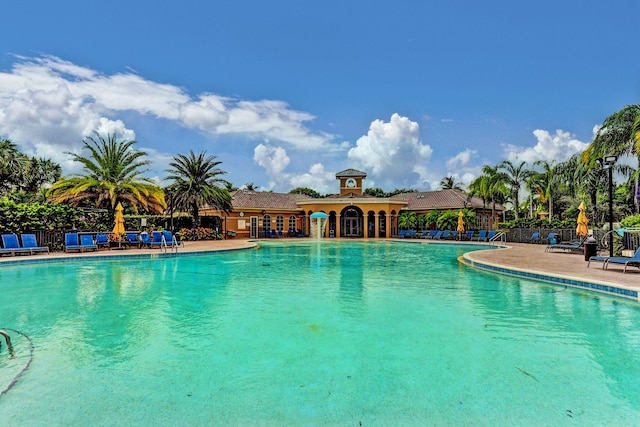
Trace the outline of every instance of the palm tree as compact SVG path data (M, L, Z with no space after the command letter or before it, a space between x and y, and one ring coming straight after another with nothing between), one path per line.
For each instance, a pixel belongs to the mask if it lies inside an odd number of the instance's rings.
M504 173L500 177L503 178L504 182L510 189L510 195L513 203L515 219L519 218L519 194L522 184L532 172L525 168L526 162L522 161L519 165L515 165L510 161L506 160L498 165L498 170L504 170Z
M104 138L98 133L94 131L95 137L86 137L83 142L83 148L89 151L90 155L86 157L73 153L69 153L74 160L82 164L85 174L61 179L54 183L47 193L51 203L68 203L74 206L78 206L89 201L97 207L104 208L113 214L118 201L129 207L136 213L140 207L154 213L162 213L166 207L163 190L150 179L140 176L146 171L141 168L149 164L150 160L139 160L147 155L144 151L134 151L133 146L137 141L117 141L115 133Z
M166 171L170 174L165 178L173 181L170 186L175 192L175 206L191 213L193 220L194 227L199 226L199 211L201 207L206 205L227 212L232 209L232 198L230 193L227 189L228 182L219 177L227 173L217 167L223 162L217 161L215 155L206 156L206 150L197 155L192 150L188 155L178 154L169 165L173 168Z
M596 158L600 158L611 155L619 156L626 155L636 155L640 162L640 104L627 106L618 112L615 113L605 119L594 140L585 152L585 157Z
M553 162L549 162L545 160L540 160L533 163L536 165L541 165L544 171L536 173L534 189L538 194L542 202L548 202L549 218L550 223L553 219L554 211L553 207L554 201L554 196L556 192L559 181L558 167Z
M417 224L417 214L413 211L402 211L398 217L398 226L402 228L409 229L414 229Z
M486 201L491 201L491 222L490 227L495 229L495 206L497 201L502 200L507 193L508 192L504 183L504 175L498 172L498 167L484 166L482 170L483 175L473 180L469 186L469 196L478 195L483 201L483 208L486 208Z
M454 176L450 175L445 177L440 181L439 187L444 190L448 189L452 189L456 190L463 191L461 182L456 182Z
M250 183L248 183L244 184L245 190L255 192L259 187L252 182Z
M20 187L27 193L36 193L43 187L49 184L52 184L61 178L62 171L61 166L49 159L32 157L28 161L25 167Z
M16 144L7 139L0 139L0 192L16 187L23 175L24 169L27 163L28 157L22 153L21 153Z

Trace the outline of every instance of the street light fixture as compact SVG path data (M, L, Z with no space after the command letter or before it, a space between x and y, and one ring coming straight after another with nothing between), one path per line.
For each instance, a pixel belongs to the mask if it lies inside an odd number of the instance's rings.
M608 176L609 206L609 254L612 258L614 252L613 247L613 175L613 166L617 160L617 156L607 156L603 158L595 160L601 169L608 169Z

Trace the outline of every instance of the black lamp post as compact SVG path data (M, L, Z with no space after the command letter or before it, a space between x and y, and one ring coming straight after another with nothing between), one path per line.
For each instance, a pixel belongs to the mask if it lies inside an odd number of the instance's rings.
M609 254L612 258L614 252L613 245L613 175L613 166L617 160L617 156L607 156L602 159L599 159L596 161L602 169L608 169L608 180L609 202Z

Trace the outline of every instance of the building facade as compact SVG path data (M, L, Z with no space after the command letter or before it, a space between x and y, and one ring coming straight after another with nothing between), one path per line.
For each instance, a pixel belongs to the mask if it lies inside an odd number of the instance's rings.
M479 229L491 229L497 226L499 216L505 209L498 204L493 210L477 197L468 197L464 192L456 190L446 190L404 193L385 198L375 197L363 193L363 182L366 178L366 173L353 169L348 169L336 174L336 179L339 183L338 193L322 198L314 198L307 195L239 190L232 193L233 201L233 210L227 213L205 207L201 211L202 216L219 216L222 220L223 231L226 235L241 238L257 238L307 235L311 232L312 214L322 212L327 216L323 231L324 237L363 238L388 238L398 234L398 216L404 211L412 211L419 215L427 214L434 209L440 211L456 211L467 209L475 211Z

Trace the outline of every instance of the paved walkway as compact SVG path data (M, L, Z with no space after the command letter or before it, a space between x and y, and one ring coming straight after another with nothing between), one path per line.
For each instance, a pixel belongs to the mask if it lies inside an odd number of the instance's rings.
M640 291L640 269L633 267L628 267L626 274L622 273L622 266L614 265L605 270L602 269L602 263L593 261L588 269L583 254L560 252L545 252L546 245L519 243L508 243L508 248L486 251L471 252L466 255L467 259L497 266L535 273L584 281L594 283L615 286Z
M582 254L559 252L545 252L545 245L509 243L507 248L494 250L480 251L470 251L464 257L469 260L499 267L549 276L556 277L630 289L640 292L640 269L633 267L628 268L627 273L623 275L621 266L614 266L607 270L602 270L602 263L592 263L589 269ZM79 255L92 257L97 256L115 256L156 253L160 253L161 249L135 249L117 250L113 249L80 253L68 253L59 252L48 255L18 256L6 256L0 257L0 262L46 258L51 259L73 257ZM256 242L240 239L231 240L190 242L184 242L184 247L179 248L180 253L187 252L220 251L251 248L256 246ZM449 242L438 242L424 241L430 244L446 244Z

